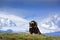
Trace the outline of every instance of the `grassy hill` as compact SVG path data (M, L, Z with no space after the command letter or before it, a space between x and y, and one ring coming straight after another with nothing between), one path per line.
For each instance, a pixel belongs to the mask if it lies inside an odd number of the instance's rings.
M0 33L0 40L60 40L60 36L52 36L42 35L34 34L30 35L32 34L22 33Z

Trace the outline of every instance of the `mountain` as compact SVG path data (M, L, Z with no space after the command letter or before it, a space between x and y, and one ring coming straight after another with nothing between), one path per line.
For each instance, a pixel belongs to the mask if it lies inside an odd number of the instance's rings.
M28 23L29 21L23 18L13 15L4 14L0 14L0 32L13 32L11 31L16 32L26 32L27 29L28 31Z
M7 18L1 17L0 18L0 27L13 27L17 25L11 20Z
M7 30L0 30L0 32L13 32L13 30L9 29Z
M13 32L13 30L9 29L6 31L4 32Z
M0 32L6 32L4 30L0 30Z
M53 36L60 36L60 31L56 31L58 32L46 33L46 35Z
M23 18L13 15L1 14L0 15L0 32L28 32L29 30L29 21ZM41 32L42 33L46 33L47 34L48 32L48 35L53 35L53 33L55 36L55 33L52 32L55 32L56 32L56 35L58 34L59 36L59 32L57 32L55 31L59 31L60 29L57 25L57 23L59 20L58 21L59 17L53 17L55 16L46 18L40 22L37 23L40 25L38 25ZM58 18L58 19L57 20L57 18Z
M45 18L39 23L39 27L42 33L48 33L55 32L60 30L60 16L56 14L55 15L49 16Z

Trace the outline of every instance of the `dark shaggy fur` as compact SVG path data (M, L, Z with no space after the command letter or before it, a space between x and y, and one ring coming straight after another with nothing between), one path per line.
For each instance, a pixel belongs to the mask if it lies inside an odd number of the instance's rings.
M32 34L32 33L37 34L41 34L41 33L38 28L37 26L37 22L33 21L29 22L29 33Z

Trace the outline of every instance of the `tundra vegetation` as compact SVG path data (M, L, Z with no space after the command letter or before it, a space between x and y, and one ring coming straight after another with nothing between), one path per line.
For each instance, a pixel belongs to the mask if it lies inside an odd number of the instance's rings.
M5 33L0 33L0 40L60 40L60 36L49 36L41 34L42 35L37 34L33 34L23 33L9 33L3 32Z

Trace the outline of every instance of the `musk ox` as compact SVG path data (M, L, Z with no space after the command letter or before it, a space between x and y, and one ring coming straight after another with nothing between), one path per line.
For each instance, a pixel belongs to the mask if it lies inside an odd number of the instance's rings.
M33 34L41 34L41 33L38 28L37 26L37 22L33 21L29 22L29 33L31 34L35 33Z

